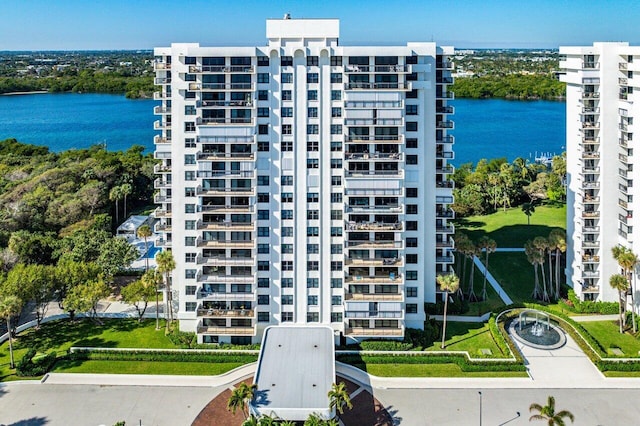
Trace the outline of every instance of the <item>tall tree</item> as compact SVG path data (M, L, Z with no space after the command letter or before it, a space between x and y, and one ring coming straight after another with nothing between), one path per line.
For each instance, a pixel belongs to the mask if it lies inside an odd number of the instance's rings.
M444 293L445 300L443 322L442 338L441 349L445 349L446 331L446 325L449 293L456 292L459 286L459 278L453 273L445 275L438 275L436 278L437 283L439 284L440 288Z
M109 194L109 198L111 201L115 201L116 224L117 225L119 225L119 209L118 204L119 200L123 197L122 188L119 186L115 186L110 190Z
M131 194L133 189L131 184L129 183L125 183L120 186L121 190L121 193L124 199L123 202L123 207L124 211L123 220L127 220L127 196Z
M534 238L533 245L538 252L538 256L537 260L541 270L542 280L542 300L546 302L550 302L549 292L548 294L547 288L544 265L545 261L545 255L548 248L548 243L546 238L539 236Z
M538 265L539 253L537 249L533 245L532 241L528 240L525 244L525 252L528 262L531 263L534 269L534 288L532 294L532 298L537 299L542 299L542 292L540 288L539 278L538 271Z
M92 319L99 323L101 323L97 316L97 309L99 301L110 295L110 289L102 279L98 279L98 280L86 282L75 287L70 290L64 302L65 309L69 311L88 313Z
M138 238L142 238L144 239L145 247L145 271L148 271L149 267L148 247L147 240L152 234L152 231L150 226L146 224L140 226L137 230L137 236Z
M245 382L241 382L233 391L227 403L227 409L235 415L237 409L241 409L241 411L245 414L245 418L249 417L247 409L248 404L253 398L258 385L255 384L249 385Z
M622 275L628 280L628 289L631 289L632 303L632 320L634 333L637 331L635 317L635 307L632 280L633 273L639 261L637 255L633 253L630 249L621 245L618 245L612 248L612 254L614 258L618 263L622 270ZM627 292L625 292L623 300L621 303L623 303L624 319L624 325L626 326Z
M530 422L534 420L539 420L547 422L548 426L565 426L564 418L569 418L573 424L574 420L574 415L570 412L566 410L562 410L556 413L555 404L555 398L552 396L548 396L547 405L543 406L537 403L532 403L529 408L529 412L539 412L533 415L529 418Z
M555 250L555 282L556 286L555 289L556 299L560 299L560 279L561 261L562 253L566 252L567 245L566 240L566 233L559 229L555 229L550 232L548 240L550 241L552 245Z
M147 308L149 301L157 294L155 286L150 282L140 279L133 282L122 288L121 292L124 302L134 305L139 316L138 321L141 322Z
M623 307L622 309L623 301L623 294L625 294L629 288L627 278L620 274L615 274L610 277L609 282L612 288L618 291L619 301L619 327L620 333L624 333L623 316Z
M528 225L530 225L530 219L531 215L535 212L535 207L533 203L531 202L526 202L522 204L521 208L524 213L527 217Z
M487 281L487 276L489 265L489 255L497 250L497 245L496 241L486 236L482 236L477 245L480 249L484 251L485 258L484 267L485 265L483 288L481 297L483 301L487 299L486 285Z
M155 306L156 330L160 330L159 321L159 299L160 287L162 283L163 278L161 273L154 269L152 269L145 272L141 278L141 281L143 281L145 286L153 286L155 290Z
M469 240L467 247L466 254L470 260L470 273L468 283L468 301L473 302L479 301L475 293L474 285L475 271L475 257L480 253L478 248L473 241Z
M345 406L350 409L354 408L352 403L344 381L337 384L333 382L331 389L328 393L328 397L330 402L329 408L334 410L335 408L339 415L343 415Z
M139 257L139 254L135 247L123 238L119 237L115 237L107 240L100 248L101 252L96 261L96 263L102 268L107 279L111 279L117 272L129 266L135 260Z
M10 368L13 369L15 368L15 363L14 361L12 335L11 318L16 315L20 313L22 307L22 303L18 297L14 295L7 295L3 296L0 296L0 317L4 318L6 322L9 339L10 364Z
M164 275L165 281L165 305L167 310L165 314L166 318L166 331L169 332L171 323L173 319L172 297L171 286L171 281L170 274L175 269L176 265L175 261L170 250L160 252L156 257L156 261L158 266L158 272Z

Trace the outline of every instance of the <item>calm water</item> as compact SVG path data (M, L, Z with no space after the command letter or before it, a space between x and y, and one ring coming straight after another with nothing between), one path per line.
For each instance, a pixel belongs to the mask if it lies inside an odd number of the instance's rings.
M154 150L153 137L156 133L153 129L153 122L158 118L153 115L152 108L159 103L152 100L129 100L120 95L92 94L34 94L30 95L0 96L0 140L11 137L27 143L46 145L53 151L87 147L97 143L106 143L109 150L123 150L135 144L146 146L149 151ZM536 152L561 153L564 149L565 125L565 104L561 102L536 101L471 100L460 99L453 102L455 110L455 165L485 158L507 157L510 161L519 156L534 159Z

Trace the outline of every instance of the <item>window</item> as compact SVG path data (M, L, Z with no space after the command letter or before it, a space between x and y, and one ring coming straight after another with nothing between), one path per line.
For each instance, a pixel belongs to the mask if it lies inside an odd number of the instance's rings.
M258 254L269 254L270 250L270 245L265 243L261 243L257 245L257 250Z
M308 141L307 144L307 152L318 152L319 150L319 142L317 141Z
M258 93L258 100L261 101L266 101L269 99L268 94L269 93L268 90L259 90Z
M185 262L188 263L195 263L197 254L195 253L185 253Z
M331 220L342 220L343 218L343 214L342 210L331 210Z
M196 286L187 285L186 287L185 285L185 294L188 295L195 295L196 293Z
M331 185L334 186L338 186L342 185L342 180L341 176L331 176Z
M281 176L281 185L293 185L293 176L292 176L284 175L286 176Z
M265 107L259 107L257 110L257 115L258 117L267 118L269 117L270 112L269 108Z
M196 195L196 191L195 188L191 187L185 187L185 197L192 197Z
M307 93L307 99L310 101L317 101L318 99L318 91L316 90L308 90Z
M196 244L196 237L194 237L188 236L190 237L185 237L185 246L195 246Z
M284 117L293 117L293 108L289 107L284 107L282 108L281 109L281 116Z
M406 213L415 215L418 214L418 205L414 204L409 204L406 206L407 210Z
M418 113L418 105L406 105L406 110L405 114L408 115L417 115Z
M196 97L196 92L192 91L186 91L185 94L185 99L195 99Z
M343 283L342 278L331 278L331 288L341 288L343 287Z
M282 141L281 144L281 151L285 152L289 152L293 151L293 142L291 141Z
M307 76L307 83L318 83L319 79L319 74L317 73L308 73Z
M293 228L291 227L282 227L282 237L292 237L293 235Z
M330 128L331 134L334 135L338 135L342 134L342 125L340 124L332 124ZM339 107L338 110L340 109Z
M331 254L342 254L343 250L342 244L331 244Z
M307 193L307 202L311 203L316 202L318 202L319 198L319 197L318 193Z
M406 306L406 313L409 314L414 314L418 313L418 306L417 304L407 303Z
M338 295L333 295L331 298L331 304L335 306L340 305L342 305L342 297Z
M266 124L261 124L259 125L258 126L258 134L263 135L267 135L269 126Z
M331 315L331 322L342 322L343 320L343 314L340 312L332 312Z
M267 203L271 200L270 199L269 193L258 193L257 200L258 203Z
M282 312L281 315L281 321L284 322L292 322L293 320L293 312Z
M319 279L317 278L307 278L307 288L318 288L319 286Z
M406 188L406 197L409 198L417 198L418 196L418 189L416 188Z
M197 303L198 302L185 302L185 311L189 312L196 311Z
M418 271L406 271L406 280L417 280L418 278Z
M194 220L185 220L185 224L184 229L187 230L195 230L196 225L196 221Z
M406 260L407 264L417 264L418 262L418 254L406 254Z
M292 305L293 303L293 295L282 295L281 298L281 304L284 305Z
M259 141L257 146L257 150L260 152L268 152L270 149L270 143L265 141Z
M281 193L281 202L293 202L293 194L288 192L285 192Z
M405 239L406 245L406 247L414 247L412 248L418 247L418 239L414 237L409 237Z
M307 261L307 270L310 271L318 271L319 269L319 262L317 261Z
M293 278L282 278L281 283L281 287L284 288L292 288L293 286Z
M307 227L307 236L310 237L318 236L319 234L319 228L317 227Z
M260 186L269 186L269 176L267 175L259 175L257 178L257 185Z
M291 244L282 244L282 253L285 254L293 254L293 245Z
M319 305L318 304L318 296L316 295L309 295L308 298L308 302L307 300L308 305L313 306Z
M282 210L282 219L285 220L293 220L294 214L293 215L293 210Z
M186 105L185 108L185 115L196 115L196 110L195 106L191 105Z
M342 66L342 59L344 59L340 56L331 56L330 61L330 65L333 66Z
M331 110L332 117L336 118L341 117L342 117L342 108L340 107L332 107ZM334 134L333 132L332 134Z
M269 271L270 269L270 261L258 261L257 264L257 270L260 271Z
M194 138L186 138L185 141L185 148L194 148L196 147L196 143Z
M290 90L283 90L282 93L282 100L285 101L291 101L292 99L292 91Z
M416 221L406 221L406 229L409 231L417 231L418 229L418 222Z
M342 142L340 141L331 141L330 144L330 148L332 152L335 152L342 151Z
M318 254L319 252L319 244L307 244L307 254Z
M197 76L194 74L185 74L185 79L183 80L187 81L192 82L196 81ZM193 115L192 113L191 115Z
M319 62L319 57L317 56L308 56L307 59L307 66L318 66Z
M319 313L317 312L307 312L307 322L319 322Z
M309 107L308 109L307 116L310 118L317 118L318 116L318 108L316 107Z
M414 89L406 93L405 98L408 99L417 99L418 97L418 93L417 89Z
M185 171L185 180L188 181L195 181L196 179L196 175L195 171Z
M269 235L269 227L258 227L258 237L268 237Z
M195 204L185 204L185 213L195 213Z
M406 160L406 164L409 165L417 165L418 163L418 156L416 155L407 155Z
M282 270L285 271L293 271L293 262L291 261L282 261Z
M257 82L260 83L269 83L269 73L258 73L257 78Z
M310 169L317 169L319 166L319 160L317 159L307 159L307 168Z
M269 322L269 312L258 312L257 315L257 321L260 322Z
M267 278L258 278L257 283L258 288L269 288L269 279Z
M408 64L417 64L418 62L418 56L414 55L410 56L406 56L405 59L405 63Z
M257 65L260 66L269 66L269 57L265 56L258 56L257 59Z
M185 122L184 125L184 131L187 132L195 132L196 129L195 122Z
M270 300L269 295L258 295L257 298L257 304L260 305L269 305Z
M330 268L331 266L331 271L343 271L343 262L341 261L331 261Z
M406 296L409 297L418 297L418 288L416 287L406 287Z
M196 63L196 57L192 57L188 56L184 58L184 63L187 65L195 65Z
M337 101L342 99L342 92L339 90L332 90L331 93L331 100Z
M319 217L319 211L317 210L308 210L307 213L307 220L317 220Z
M282 127L282 134L285 135L291 135L292 133L292 125L288 124L283 124Z
M416 122L406 122L406 130L409 131L417 131L418 129L418 123Z
M185 272L185 278L188 279L195 279L196 277L196 273L197 273L195 269L186 269Z
M331 227L330 233L331 231L331 236L334 237L342 236L342 227Z
M418 148L418 139L416 138L407 138L406 141L406 147L409 148Z
M336 169L341 168L343 167L342 163L342 159L340 159L332 158L330 161L330 165L332 169Z
M331 73L331 83L342 83L342 74L340 73Z
M316 124L308 124L307 127L307 134L318 134L319 130L319 126Z
M281 66L292 66L293 64L293 57L289 56L282 56L281 59Z

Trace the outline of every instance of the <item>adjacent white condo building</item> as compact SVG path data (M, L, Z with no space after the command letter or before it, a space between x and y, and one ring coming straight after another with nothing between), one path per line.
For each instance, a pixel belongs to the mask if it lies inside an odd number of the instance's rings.
M618 301L617 291L609 285L609 276L622 272L613 257L611 249L618 244L631 248L635 253L640 253L640 239L634 237L634 217L640 214L634 203L635 184L640 183L640 166L634 163L634 120L640 120L640 49L624 43L595 43L586 47L560 47L560 54L565 56L559 65L566 71L561 80L567 82L567 177L568 181L567 206L567 275L577 295L583 300Z
M156 167L157 231L162 233L161 245L172 250L177 266L173 273L174 296L181 330L197 331L199 342L258 343L266 327L284 323L329 325L344 342L376 337L402 338L406 327L422 328L425 320L424 303L436 301L436 274L450 271L453 262L452 187L453 136L447 134L453 127L449 90L452 48L442 48L433 43L409 43L405 46L340 46L338 19L295 19L267 20L267 45L252 47L208 47L182 43L155 49L158 114L155 157L163 162Z

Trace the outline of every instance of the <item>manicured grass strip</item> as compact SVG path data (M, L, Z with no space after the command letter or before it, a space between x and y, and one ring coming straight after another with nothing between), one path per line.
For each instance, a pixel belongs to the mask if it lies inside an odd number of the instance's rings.
M549 205L537 206L531 217L531 224L527 225L527 216L522 212L520 207L513 208L483 216L473 216L457 220L457 229L468 235L474 242L486 234L497 242L498 247L523 247L525 242L537 236L547 237L550 231L555 228L566 229L566 205L559 206Z
M586 329L600 344L606 350L612 348L619 348L624 354L617 357L632 358L638 358L640 349L640 340L629 334L620 334L618 325L612 321L597 321L595 322L585 322L581 323L582 327ZM615 359L616 355L609 352L607 356Z
M521 252L497 252L490 255L489 270L504 290L515 303L520 303L533 300L531 296L534 288L534 271L533 267L527 260L525 253Z
M495 342L490 332L488 324L484 323L472 323L448 322L446 333L447 340L445 342L446 350L451 351L467 351L471 357L477 358L481 357L496 358L508 357L508 355L503 355L500 349ZM429 351L440 351L440 340L424 350ZM493 353L490 355L482 355L480 349L488 349Z
M371 364L367 363L364 370L373 375L381 377L508 377L527 377L526 372L510 371L476 372L463 372L457 364L450 363L444 364Z
M53 372L64 373L83 373L106 374L146 374L169 375L216 375L223 374L233 369L245 364L242 363L214 363L192 362L162 362L156 361L152 362L136 361L113 361L89 360L77 361L63 360L58 362L54 368Z
M625 378L634 377L640 377L640 371L604 371L603 374L607 377L616 378L621 377Z

